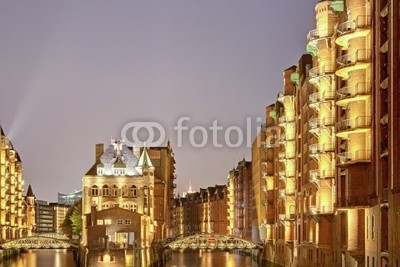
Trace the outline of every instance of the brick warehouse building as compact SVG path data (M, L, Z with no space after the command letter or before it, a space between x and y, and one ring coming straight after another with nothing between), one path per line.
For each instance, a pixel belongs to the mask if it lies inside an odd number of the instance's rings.
M307 39L307 51L311 54L302 56L298 64L284 70L284 90L280 92L276 103L270 106L272 112L267 112L265 133L258 133L265 138L258 160L265 161L265 169L253 174L257 179L266 178L259 185L254 178L254 188L265 188L266 206L256 204L260 229L260 237L264 242L264 257L283 266L400 266L400 236L397 230L400 225L399 194L400 176L398 172L400 140L394 135L399 129L399 46L399 1L389 1L348 0L344 1L319 1L316 5L316 29L309 32ZM271 142L270 135L279 127L278 142ZM257 196L259 204L262 198Z

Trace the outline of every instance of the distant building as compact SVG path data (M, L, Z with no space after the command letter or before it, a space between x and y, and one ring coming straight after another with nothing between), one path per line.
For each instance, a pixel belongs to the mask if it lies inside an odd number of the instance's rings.
M78 201L82 199L82 190L75 190L69 193L58 193L58 203L61 204L68 205L72 205Z
M252 231L257 232L257 224L253 225L253 213L255 212L254 193L252 178L252 163L243 159L238 163L237 167L230 171L228 177L228 189L229 193L228 198L228 207L229 213L228 217L229 223L229 234L241 238L248 240L252 240Z
M53 228L53 207L49 205L47 201L40 200L36 200L35 210L36 218L36 233L40 234L43 233L52 233L54 229Z
M68 210L73 206L57 203L51 203L48 205L52 208L53 212L53 231L54 233L63 234L63 232L61 226L63 223L66 217Z
M190 187L189 192L182 197L175 198L175 231L177 236L182 235L189 235L201 233L210 233L228 235L228 218L227 214L228 210L228 193L226 185L215 185L217 186L200 189L200 192L193 192Z
M23 172L22 163L18 153L14 148L10 140L5 135L1 125L0 127L0 179L1 183L0 188L0 239L4 241L19 238L25 236L27 233L26 219L23 213L24 208L23 185Z

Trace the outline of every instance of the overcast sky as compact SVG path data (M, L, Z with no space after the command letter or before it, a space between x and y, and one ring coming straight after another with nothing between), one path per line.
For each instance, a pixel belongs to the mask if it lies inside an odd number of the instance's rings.
M238 148L228 148L224 136L228 127L239 126L246 130L246 117L252 118L252 138L254 138L257 117L264 117L264 107L275 101L282 86L282 70L295 64L304 52L307 32L314 28L314 0L133 0L51 1L3 1L0 5L0 123L18 151L23 161L25 185L31 184L37 198L56 202L57 192L68 192L81 187L81 178L94 162L94 147L97 142L109 143L110 137L119 137L122 128L127 122L152 121L162 124L175 152L178 191L186 191L190 181L195 189L225 183L227 172L245 156L247 160L251 159L250 149L245 142L248 137L244 131L244 144ZM197 126L209 128L215 119L221 127L216 141L224 146L218 148L212 147L212 133L208 132L208 142L206 148L196 148L190 145L190 130ZM178 147L177 133L174 129L180 117L191 117L183 124L189 128L182 133L184 147ZM196 130L195 138L198 144L202 139L200 130ZM235 143L238 136L232 130L229 141Z

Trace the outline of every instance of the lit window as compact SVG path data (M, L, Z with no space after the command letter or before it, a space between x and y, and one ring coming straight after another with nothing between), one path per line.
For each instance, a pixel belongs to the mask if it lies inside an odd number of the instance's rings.
M103 220L98 219L97 221L97 225L103 225Z
M111 219L105 219L104 222L105 225L111 225Z
M131 225L131 220L130 219L126 219L125 221L125 225Z
M137 210L137 205L135 204L131 204L129 208L130 210L136 212Z
M118 225L122 225L123 224L123 220L122 219L118 219L117 222Z
M122 197L128 197L128 189L127 185L124 185L122 188Z
M98 187L95 185L93 185L91 189L91 195L94 196L98 196Z
M137 190L136 186L133 185L130 189L130 196L133 197L137 197Z
M113 185L111 189L111 196L116 197L118 194L118 189L116 185Z
M109 196L109 189L107 185L104 185L103 188L102 192L103 190L102 194L103 192L103 196Z

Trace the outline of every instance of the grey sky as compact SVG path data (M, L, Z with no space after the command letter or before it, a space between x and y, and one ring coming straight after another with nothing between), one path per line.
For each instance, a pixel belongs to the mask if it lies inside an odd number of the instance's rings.
M179 192L187 189L190 179L195 188L225 183L226 173L245 155L250 160L250 150L244 146L235 149L206 147L202 149L185 146L177 149L174 128L180 116L191 116L189 127L197 125L209 127L215 119L225 127L232 125L244 126L247 117L263 116L265 106L276 100L276 93L282 89L282 70L296 63L305 49L306 34L314 26L314 7L316 0L180 0L138 1L134 0L50 1L3 1L0 5L0 123L23 159L26 188L31 183L34 193L41 199L55 201L58 191L67 192L81 187L81 177L93 163L95 142L109 142L110 136L117 136L125 123L132 121L157 121L166 127L175 152Z

